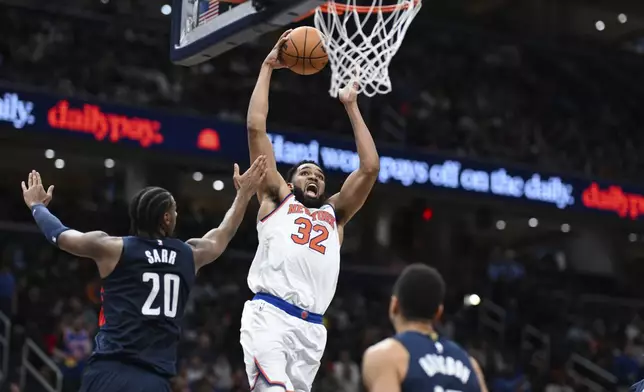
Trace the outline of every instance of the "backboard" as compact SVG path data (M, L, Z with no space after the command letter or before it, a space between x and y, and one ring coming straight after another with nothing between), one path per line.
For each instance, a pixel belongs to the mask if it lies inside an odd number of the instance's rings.
M199 64L264 34L290 24L299 17L310 13L310 11L323 4L325 0L174 0L172 11L171 44L171 59L174 63L186 66Z

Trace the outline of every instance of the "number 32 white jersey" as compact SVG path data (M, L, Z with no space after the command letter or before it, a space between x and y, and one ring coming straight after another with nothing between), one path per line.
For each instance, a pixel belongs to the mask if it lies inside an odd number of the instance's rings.
M310 209L305 207L295 199L294 195L290 194L268 215L257 224L259 246L249 271L248 282L249 288L255 293L263 292L274 295L310 312L324 314L331 302L335 293L340 267L340 243L336 222L335 212L332 206L327 204L318 209Z

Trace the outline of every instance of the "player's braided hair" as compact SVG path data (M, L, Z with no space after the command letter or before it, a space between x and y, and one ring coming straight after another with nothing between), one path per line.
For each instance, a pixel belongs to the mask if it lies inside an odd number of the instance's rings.
M303 160L293 165L288 171L285 178L287 183L293 182L292 181L295 174L296 174L299 167L305 164L312 164L317 166L320 167L318 163L314 161L310 160Z
M130 226L130 231L132 235L140 235L142 234L151 236L158 235L162 235L160 228L164 214L171 208L172 202L172 197L170 192L160 187L146 187L137 193L132 199L129 206Z

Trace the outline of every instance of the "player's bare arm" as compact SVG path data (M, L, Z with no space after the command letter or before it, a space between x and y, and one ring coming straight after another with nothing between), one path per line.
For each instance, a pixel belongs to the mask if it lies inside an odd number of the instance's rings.
M122 239L118 237L112 237L101 231L96 231L85 233L65 227L60 220L49 211L47 207L53 198L53 184L45 191L40 173L35 170L29 173L27 183L21 182L25 204L29 207L38 226L50 243L69 253L80 257L91 258L97 263L101 277L107 276L118 262L123 246Z
M285 67L279 57L280 48L288 39L288 35L291 30L287 30L282 35L262 64L261 70L250 100L247 116L247 125L249 149L251 162L261 155L266 156L266 178L259 190L258 197L261 203L268 197L277 203L291 192L284 179L278 171L271 142L266 132L266 124L269 106L269 95L270 83L273 70Z
M379 156L372 136L360 112L357 102L357 84L350 83L339 92L339 98L344 105L352 125L359 159L359 166L345 181L339 193L332 196L329 201L335 208L338 218L338 223L341 227L348 222L364 204L378 177L380 166Z
M237 231L244 217L249 201L258 190L266 175L267 157L261 154L253 163L251 167L242 175L240 175L238 165L234 164L234 171L233 180L237 193L232 205L226 214L219 227L211 230L199 239L191 239L186 242L193 248L196 270L210 263L217 259L225 250Z
M488 392L487 386L485 380L484 375L480 366L476 360L472 357L470 357L470 361L475 373L479 383L480 389L481 392Z
M363 357L362 368L363 381L367 392L401 392L401 384L407 371L409 359L409 355L403 346L397 341L393 339L387 339L367 349Z

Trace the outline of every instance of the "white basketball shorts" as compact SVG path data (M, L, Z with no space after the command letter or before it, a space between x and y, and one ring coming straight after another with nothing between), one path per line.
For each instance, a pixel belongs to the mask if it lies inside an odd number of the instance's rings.
M247 376L252 390L259 392L267 385L281 387L288 392L309 392L319 368L326 343L327 333L325 325L312 323L288 314L279 308L263 300L256 300L245 302L241 321L240 340L243 349ZM259 378L263 378L263 382L258 383Z

